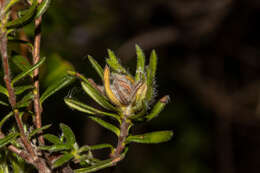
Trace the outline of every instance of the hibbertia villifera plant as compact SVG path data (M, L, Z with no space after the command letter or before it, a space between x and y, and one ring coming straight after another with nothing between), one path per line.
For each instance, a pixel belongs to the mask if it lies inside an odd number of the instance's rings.
M89 115L88 117L105 128L113 132L118 138L117 144L114 148L111 144L103 144L96 146L83 146L88 152L93 147L94 149L111 148L110 159L94 164L90 167L78 169L77 172L86 172L92 169L95 170L106 167L113 166L118 162L123 159L128 149L128 144L133 142L138 143L144 143L148 144L165 142L171 139L173 134L172 131L159 131L135 135L130 133L133 126L137 123L149 121L158 116L168 102L170 97L167 95L163 97L152 107L151 102L153 101L155 94L155 81L154 81L157 65L157 56L155 51L153 50L150 56L149 64L145 66L145 56L140 47L136 44L137 61L136 72L134 76L129 73L119 62L113 51L108 50L108 57L104 69L90 56L87 57L103 82L103 85L99 85L93 80L89 78L88 79L78 72L72 71L67 72L71 75L76 77L81 81L81 85L84 91L98 104L106 110L100 110L92 107L74 98L69 97L65 99L65 103L70 107L74 109L85 113ZM116 120L116 125L103 119L110 118ZM81 151L86 151L83 149L78 149Z
M130 143L159 143L169 141L173 135L172 131L159 131L142 134L133 134L132 129L137 124L148 122L156 117L162 111L169 100L169 96L165 96L160 99L153 105L155 97L155 76L157 65L157 56L154 49L150 56L149 64L145 66L145 55L139 46L136 46L137 58L137 65L135 75L131 75L119 62L114 53L109 49L105 67L103 68L90 56L88 57L90 62L102 80L102 84L98 84L92 80L75 71L69 71L64 75L58 79L49 84L45 90L40 93L39 78L39 67L45 63L46 58L40 56L41 30L42 15L46 12L50 4L50 0L0 0L0 43L1 63L2 67L0 75L4 79L0 81L0 106L10 111L7 115L2 116L0 122L0 173L19 173L24 172L28 173L37 171L40 173L63 173L68 172L83 173L94 172L109 167L114 166L124 158L127 152ZM89 145L79 146L77 142L74 134L70 127L62 123L59 125L62 132L60 136L53 135L45 132L51 125L42 125L42 120L41 115L43 111L42 105L46 99L75 80L79 79L83 89L97 104L103 108L102 110L89 106L75 98L71 97L67 97L63 100L71 108L86 113L88 118L114 133L117 138L116 145L106 144ZM110 153L107 159L97 159L92 151L106 149L110 149ZM34 32L33 42L30 40L23 31L25 26L33 22ZM12 8L18 4L20 5L18 9ZM16 45L26 48L21 50ZM15 44L16 47L12 47L10 43ZM22 38L19 34L25 34ZM12 70L14 66L16 70ZM24 37L29 39L24 40Z

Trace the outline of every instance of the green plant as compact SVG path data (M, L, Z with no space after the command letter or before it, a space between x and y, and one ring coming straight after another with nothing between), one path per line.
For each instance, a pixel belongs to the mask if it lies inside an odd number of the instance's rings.
M150 121L160 113L169 100L169 96L164 96L150 109L155 92L154 81L157 63L157 55L153 50L150 57L149 65L145 67L145 55L139 46L136 46L137 56L137 65L135 77L128 73L126 69L122 67L112 50L108 50L109 58L106 59L107 64L104 69L91 57L88 57L91 63L103 82L103 86L96 84L92 79L88 79L79 73L74 71L69 71L64 75L54 75L59 76L57 80L52 78L50 83L45 91L40 96L39 85L39 69L44 63L47 58L40 58L41 28L42 15L45 13L50 4L50 0L27 0L26 2L19 0L0 0L0 49L2 61L4 85L0 84L0 94L5 97L0 100L0 105L11 109L7 115L1 118L0 125L0 173L17 172L30 172L36 169L41 173L59 172L63 172L67 170L77 173L82 173L93 172L107 167L114 166L125 157L128 150L128 145L133 142L140 143L158 143L168 141L172 136L172 131L161 131L135 135L131 133L131 128L137 123ZM88 114L88 117L105 128L113 132L119 138L115 147L110 144L100 144L92 146L87 145L79 147L73 132L66 124L59 124L63 135L57 136L43 132L52 125L46 125L42 126L41 114L43 110L41 105L46 99L61 89L67 86L76 78L80 80L83 90L98 104L106 110L99 110L83 103L74 98L68 97L63 100L69 107ZM23 33L24 27L30 23L34 23L34 40L31 42L20 38L19 35ZM111 151L108 159L102 160L96 158L92 152L95 150L100 150L108 147ZM6 129L2 127L14 117L16 123ZM26 52L9 45L13 43L27 49ZM18 4L25 7L16 12L13 7ZM15 75L19 69L18 74L12 79L11 72ZM66 65L66 69L74 69ZM108 123L107 118L113 119ZM46 145L47 141L53 145ZM73 171L70 164L73 164ZM33 121L25 120L29 118Z

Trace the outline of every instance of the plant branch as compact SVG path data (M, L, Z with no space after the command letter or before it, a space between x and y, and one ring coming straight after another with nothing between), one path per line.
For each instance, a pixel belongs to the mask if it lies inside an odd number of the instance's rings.
M19 149L11 144L7 146L8 150L16 154L22 158L27 162L32 164L33 162L33 161L29 154L23 150ZM4 138L5 136L0 130L0 139Z
M111 158L112 158L116 160L116 158L120 158L120 154L121 154L125 147L125 145L126 139L129 133L128 134L129 130L130 125L131 127L131 123L126 117L128 116L123 116L121 125L120 126L120 137L119 135L118 140L117 147L116 147L114 152L111 156ZM114 163L116 163L121 160L119 160Z
M40 99L39 78L39 68L36 68L33 73L34 84L34 88L35 88L33 93L34 95L34 110L36 115L35 124L37 128L41 128L42 124L41 119L42 108L40 103ZM40 52L41 34L41 26L42 18L41 16L35 20L35 32L34 45L33 60L33 64L37 64L40 59ZM44 144L44 140L43 136L40 135L39 138L39 142L42 144ZM38 0L39 5L42 1L43 0Z
M43 159L39 158L36 154L30 142L26 136L24 130L22 122L20 118L18 109L16 109L16 97L15 95L13 86L11 84L10 70L9 66L7 50L7 33L2 30L0 33L0 50L2 58L2 62L4 71L4 80L9 96L9 101L14 112L14 116L20 132L21 140L25 148L28 153L25 153L25 152L11 146L9 149L19 155L27 161L27 160L32 164L38 169L40 173L50 173L50 171Z
M0 48L2 59L3 66L4 72L4 80L6 87L8 91L9 97L9 101L14 112L14 115L20 132L21 138L22 141L26 149L34 159L35 155L36 156L31 145L29 141L26 137L23 127L22 122L19 116L19 112L16 108L16 97L15 95L13 86L11 84L10 70L9 66L7 50L7 36L5 32L1 32L0 39Z

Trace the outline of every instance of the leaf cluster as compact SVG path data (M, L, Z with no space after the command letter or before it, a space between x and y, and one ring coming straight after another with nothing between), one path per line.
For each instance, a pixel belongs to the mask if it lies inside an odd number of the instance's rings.
M35 78L34 71L37 70L45 64L48 57L40 57L38 63L33 63L29 60L35 55L34 52L35 47L32 41L25 40L21 40L19 36L19 30L38 19L46 12L50 4L51 0L44 0L40 3L36 0L27 0L17 12L17 18L11 18L11 13L15 5L21 4L22 0L5 0L3 4L0 0L0 39L7 38L7 42L18 46L22 45L26 47L27 51L26 55L20 52L15 48L8 46L7 53L1 49L2 61L4 53L8 54L10 60L6 64L8 71L10 63L13 77L10 80L5 78L5 83L11 83L5 86L0 81L0 107L6 107L9 111L8 115L3 115L0 121L0 171L5 173L12 172L16 173L21 172L30 172L34 165L27 159L21 158L19 154L25 151L32 155L35 150L37 156L40 155L48 163L51 170L58 170L64 166L74 164L74 173L82 173L93 172L115 165L124 158L128 151L129 143L155 144L165 142L171 139L173 132L168 130L151 132L142 134L134 134L131 128L140 123L145 123L157 117L169 101L169 96L163 96L153 107L151 104L155 96L155 77L157 69L157 56L154 50L150 54L149 62L146 66L146 58L142 49L136 44L136 50L137 60L136 71L134 75L130 74L122 65L112 50L108 50L108 58L106 58L106 66L102 67L93 57L88 56L89 61L101 79L102 84L97 84L94 80L90 79L75 71L70 71L58 79L50 79L46 88L40 94L35 85ZM64 124L60 123L61 135L58 136L44 132L52 125L46 125L36 128L36 111L32 109L33 102L38 99L40 106L51 96L74 81L74 79L79 79L82 89L85 93L99 105L101 109L96 108L86 104L76 98L68 97L64 98L65 104L75 110L85 113L86 117L90 119L111 132L116 136L118 141L116 146L109 144L85 145L80 147L77 142L74 134L70 127ZM96 158L94 151L105 149L109 149L110 153L109 157L104 160ZM13 125L9 129L5 129L6 122L14 119L18 123ZM29 146L33 146L32 153L26 148L26 140L29 140ZM9 151L10 147L15 147L17 151L16 153ZM40 142L39 136L44 138L47 143ZM28 118L32 121L20 121ZM14 90L13 94L9 90ZM35 97L39 94L39 98ZM14 100L13 104L10 100Z

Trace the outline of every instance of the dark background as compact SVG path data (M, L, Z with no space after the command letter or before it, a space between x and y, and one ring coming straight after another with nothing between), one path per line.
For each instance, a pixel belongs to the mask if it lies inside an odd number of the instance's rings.
M135 130L135 134L150 131L172 129L175 133L173 139L167 143L156 145L149 145L135 144L131 145L127 157L113 172L118 173L122 172L151 173L258 173L260 169L259 163L260 147L260 104L259 100L260 92L259 84L260 68L260 27L259 23L260 13L260 0L144 0L140 1L114 0L80 0L74 1L54 0L43 20L43 30L42 55L47 57L57 56L69 62L78 71L88 77L97 79L97 76L87 59L86 55L90 54L103 65L107 47L115 50L122 63L129 66L129 71L134 72L136 59L134 44L139 44L147 54L147 61L151 50L156 49L159 59L157 77L157 99L168 93L171 97L171 101L159 117L144 125L140 124ZM80 144L95 144L114 141L114 135L87 119L86 115L70 109L63 103L63 99L66 95L79 96L89 104L93 104L77 82L71 86L48 99L44 104L44 124L52 123L57 127L60 122L70 125L75 132ZM110 168L99 172L111 172Z

